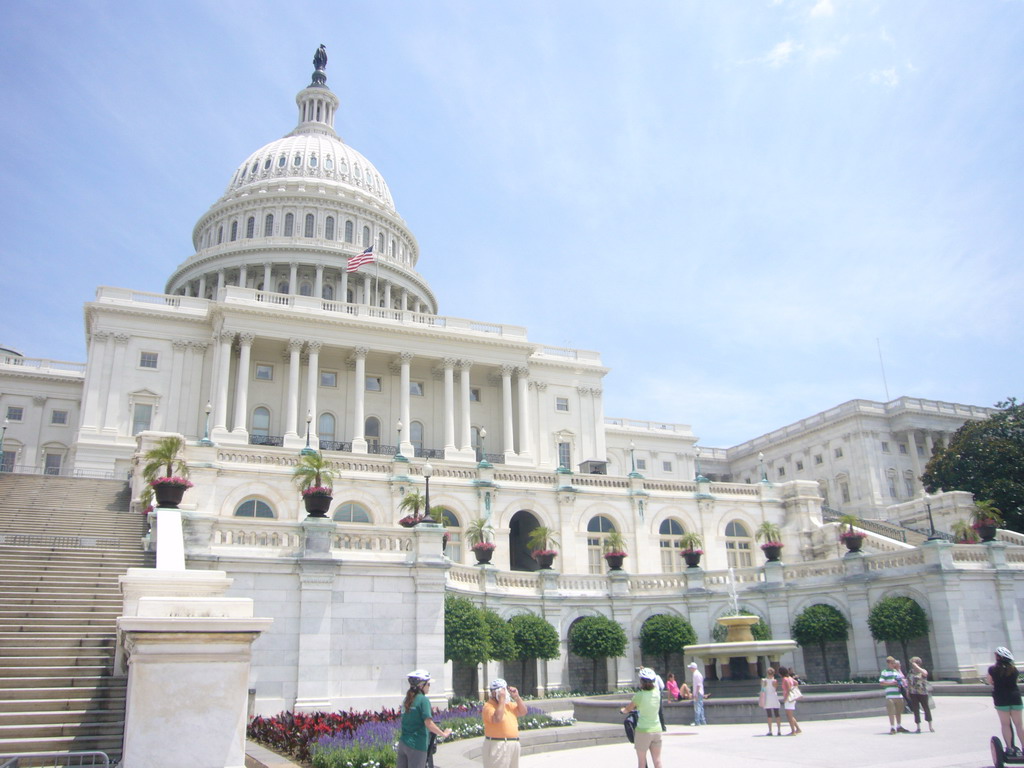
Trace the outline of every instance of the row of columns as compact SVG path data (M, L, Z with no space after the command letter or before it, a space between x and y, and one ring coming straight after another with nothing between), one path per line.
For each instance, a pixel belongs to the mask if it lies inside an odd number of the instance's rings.
M912 464L914 476L914 488L915 494L920 484L919 478L923 473L924 468L917 449L917 430L907 430L906 435L908 450ZM930 460L936 447L936 442L932 432L928 430L923 430L924 448L924 463ZM946 433L938 433L939 445L946 445Z

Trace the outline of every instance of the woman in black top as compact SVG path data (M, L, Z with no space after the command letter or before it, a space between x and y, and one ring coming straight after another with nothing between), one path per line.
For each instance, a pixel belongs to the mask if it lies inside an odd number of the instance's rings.
M1000 721L1003 739L1007 747L1007 755L1021 755L1022 716L1023 705L1021 695L1017 685L1018 671L1014 663L1014 657L1010 650L1004 647L998 647L995 652L995 664L988 668L988 681L993 687L993 700ZM1016 729L1017 740L1014 739L1014 729Z

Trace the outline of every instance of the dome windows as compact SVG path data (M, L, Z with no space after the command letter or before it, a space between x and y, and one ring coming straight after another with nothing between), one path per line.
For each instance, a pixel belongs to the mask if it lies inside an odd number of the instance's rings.
M284 230L284 236L289 237L293 236L294 232L294 216L291 212L285 215Z
M316 168L318 165L318 159L315 153L311 153L309 160L309 166L312 168Z
M325 221L325 239L330 240L334 240L335 236L335 220L333 216L328 216Z
M302 163L302 157L300 153L296 153L293 160L293 166L297 168L301 167Z
M329 155L325 157L324 164L325 169L329 171L333 170L334 165L332 157Z
M314 235L315 225L315 219L314 215L310 213L305 216L304 236L311 239Z
M251 168L250 172L253 176L257 173L258 169L258 161L254 161Z
M266 171L270 169L272 165L272 158L268 156L264 161L263 170Z
M370 230L368 226L364 226L362 232L362 244L364 248L370 246L371 244Z
M353 243L354 237L354 223L350 220L346 220L345 224L344 235L344 241L347 243Z
M284 168L286 164L287 161L285 156L281 155L278 159L278 167L280 168Z
M238 220L231 222L230 237L230 241L236 241L238 233Z
M255 236L255 216L250 216L247 221L246 230L246 237L250 239Z
M263 233L264 237L269 237L273 235L274 216L272 213L268 213L265 217L264 227L264 231Z

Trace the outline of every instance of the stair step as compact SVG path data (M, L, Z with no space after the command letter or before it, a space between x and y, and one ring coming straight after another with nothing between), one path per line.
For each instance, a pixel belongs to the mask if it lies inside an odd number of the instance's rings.
M9 675L8 670L36 668L77 667L83 666L92 667L102 667L109 663L111 657L109 652L105 652L101 649L99 653L81 653L68 655L65 650L65 655L18 655L6 652L0 660L0 675Z
M123 728L122 731L110 734L79 733L70 735L29 738L20 735L9 738L0 738L0 754L9 754L80 751L104 751L112 758L120 755L123 741ZM20 762L20 765L29 765L29 762Z
M13 688L68 688L77 686L88 687L95 687L101 684L110 677L108 669L93 669L87 670L83 668L81 674L75 675L64 674L60 675L34 677L0 676L0 689L6 691Z
M46 702L60 702L71 708L81 708L83 702L93 705L105 703L110 700L122 700L126 699L127 678L104 677L101 685L61 686L49 686L42 688L6 688L0 702L0 707L19 711L29 707L19 702L33 701L32 708L36 708L36 702L44 703L42 708L49 709L54 707L45 706Z
M60 712L59 722L63 725L81 725L89 723L121 723L122 727L125 713L122 701L120 708L112 708L106 709L93 706L79 709L67 709ZM20 711L8 712L0 711L0 737L4 732L4 727L27 726L41 726L52 725L55 721L53 711Z

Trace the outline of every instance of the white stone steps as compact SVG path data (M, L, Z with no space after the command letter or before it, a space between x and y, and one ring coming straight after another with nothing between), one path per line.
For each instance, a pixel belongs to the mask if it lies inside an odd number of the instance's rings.
M1 674L5 675L17 670L87 667L94 668L105 668L109 659L109 653L103 649L92 649L100 652L89 654L85 652L68 656L65 650L65 655L22 655L5 653L4 663L4 670Z
M101 723L118 723L123 725L124 714L123 703L120 709L116 708L66 709L61 712L61 720L64 725L74 724L79 725L92 722ZM53 711L44 711L22 712L14 711L12 712L0 712L0 735L4 732L4 727L27 726L48 726L53 724Z
M106 707L108 701L124 700L126 696L126 678L112 678L108 677L103 684L97 685L62 686L56 685L26 688L9 687L4 690L4 694L0 699L0 710L17 711L27 709L28 705L21 702L31 702L34 709L37 702L41 702L38 708L57 710L68 708L78 709L90 706ZM60 703L66 706L53 706L52 702Z
M8 680L28 678L37 679L60 677L74 678L81 677L100 676L109 671L109 663L84 663L86 660L79 664L62 664L49 666L37 665L25 667L8 664L5 658L4 667L0 671L0 680Z
M122 604L120 600L105 597L90 600L85 597L62 597L54 595L16 595L6 594L0 591L0 604L25 608L34 607L49 609L55 606L71 609L94 610L121 610Z
M38 737L27 733L0 737L0 754L81 751L103 751L113 758L120 755L123 738L123 727L110 733L92 733L79 726L75 732L59 736ZM24 766L30 763L19 763Z
M62 668L54 671L62 674L55 674L51 676L22 677L6 675L0 676L0 698L6 698L6 691L10 689L33 688L49 689L77 687L94 688L100 685L109 678L109 669L81 668L81 675L68 675L66 669Z

